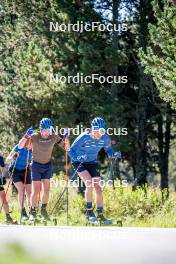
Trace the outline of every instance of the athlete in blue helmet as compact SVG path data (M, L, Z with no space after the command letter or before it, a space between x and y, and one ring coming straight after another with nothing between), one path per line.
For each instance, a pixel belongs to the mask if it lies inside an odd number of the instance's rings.
M24 200L24 194L23 196L24 188L24 182L25 184L25 189L27 200L27 204L29 209L30 208L30 204L31 186L31 174L29 164L32 158L32 154L31 145L28 144L29 140L28 141L25 147L20 149L18 148L18 144L16 145L15 146L8 156L5 163L9 164L9 174L13 173L12 178L13 176L13 182L16 188L17 188L18 194L19 205L22 211L22 219L27 221L28 217L28 216L25 208L23 198ZM28 165L27 162L27 158L29 158ZM27 168L25 167L28 166Z
M86 215L89 221L93 222L97 221L97 218L106 224L111 224L113 221L106 219L103 215L103 200L102 189L100 185L100 181L101 179L99 171L99 166L97 162L97 157L99 152L103 147L106 152L108 156L112 158L115 157L121 157L121 152L114 152L111 146L111 140L109 136L105 133L106 125L105 121L101 117L97 117L93 119L91 125L91 129L83 133L77 137L71 146L68 153L71 159L72 164L75 170L77 170L79 176L84 183L86 187L85 193L86 205ZM96 205L97 217L94 213L92 207L92 194L94 188L96 195Z
M52 175L52 168L51 157L54 146L57 142L62 149L64 147L64 143L60 136L56 135L52 133L53 122L48 118L43 118L40 122L39 127L40 131L37 133L33 133L33 131L30 127L26 133L23 139L18 143L18 148L23 148L27 140L30 139L31 141L33 157L31 165L32 188L31 201L30 220L33 220L36 216L36 212L35 208L37 203L41 188L43 189L43 195L41 201L42 202L41 209L41 216L47 220L50 220L46 209L49 198L50 182Z

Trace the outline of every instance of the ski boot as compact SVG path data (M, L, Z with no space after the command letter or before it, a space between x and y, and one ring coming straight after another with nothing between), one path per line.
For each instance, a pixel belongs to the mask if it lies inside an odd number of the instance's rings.
M97 218L94 213L93 210L94 209L87 209L85 214L87 218L89 224L95 224L97 222Z
M47 222L50 221L51 221L51 220L47 212L45 207L43 208L42 206L41 211L41 219L43 220L43 224L46 225L47 225Z
M22 208L22 221L27 221L29 218L26 212L26 209L24 208Z
M17 220L15 220L11 217L9 213L7 213L6 216L6 223L9 224L17 224Z
M36 212L35 208L33 208L31 207L29 215L29 224L32 224L32 222L35 226L36 223L36 219L37 221L36 216Z
M100 224L101 225L112 225L113 224L112 220L108 219L104 217L103 212L99 211L101 212L97 211L97 220Z

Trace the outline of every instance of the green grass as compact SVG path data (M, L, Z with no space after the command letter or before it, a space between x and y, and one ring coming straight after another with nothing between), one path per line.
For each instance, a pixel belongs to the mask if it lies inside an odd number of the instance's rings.
M39 256L37 257L30 254L23 249L20 245L16 244L10 244L6 245L5 249L1 250L3 249L1 247L0 256L0 260L1 264L40 264L58 264L62 262L55 261L51 259L45 260L47 259L43 259Z
M136 191L132 191L132 187L122 188L119 187L114 190L110 187L106 187L104 190L104 201L105 215L109 218L115 220L121 219L123 223L123 226L130 227L176 227L176 193L171 192L168 199L163 202L160 190L158 189L153 189L149 187L146 189L146 193L143 189L138 188ZM75 189L71 187L69 190L69 225L86 226L86 219L84 215L85 203L82 197L76 193ZM58 225L67 225L66 212L66 192L62 198L60 202L56 207L52 215L58 218ZM48 206L48 212L51 212L58 199L58 198L63 190L53 184L51 190L50 196L50 200ZM20 212L18 206L16 195L15 197L9 197L10 207L13 208L12 216L19 220L20 216ZM0 222L4 222L4 216L0 213Z

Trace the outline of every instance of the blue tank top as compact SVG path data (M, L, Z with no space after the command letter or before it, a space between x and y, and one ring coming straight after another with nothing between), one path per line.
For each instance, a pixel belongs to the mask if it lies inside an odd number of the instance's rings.
M28 149L26 148L19 149L18 146L19 145L16 145L13 150L18 154L19 152L19 156L17 156L17 159L15 167L18 170L24 170L26 169L26 165L28 154ZM28 165L31 162L32 158L32 150L33 149L29 150L29 158ZM14 158L11 163L9 167L12 168L14 166L15 160Z

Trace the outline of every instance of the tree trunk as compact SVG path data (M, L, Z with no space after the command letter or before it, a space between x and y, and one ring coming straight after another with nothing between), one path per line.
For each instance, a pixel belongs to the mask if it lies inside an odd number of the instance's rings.
M113 0L112 5L112 13L113 17L112 19L112 23L117 25L118 28L119 20L119 8L120 0ZM119 40L118 33L117 31L113 31L112 38L112 48L116 51L118 48L118 42ZM116 163L114 167L114 176L113 183L118 177L120 180L120 176L119 163ZM117 88L118 90L117 84L112 83L111 88L111 95L113 99L117 96ZM114 65L112 65L112 75L118 77L119 72L118 69L118 65L116 64ZM114 183L113 184L114 186Z
M144 73L142 68L138 62L137 62L139 73L139 91L138 98L139 102L138 107L138 125L137 146L137 152L136 167L137 181L137 185L142 186L146 184L147 182L147 108L148 104L147 93L148 88L151 84L151 80ZM144 0L140 0L139 9L139 38L140 46L145 50L147 45L148 33L148 22L147 18L149 10L148 8L152 9L152 7L151 6L147 8L146 7L149 3L149 1Z
M172 123L171 116L171 110L169 105L167 106L166 121L165 128L165 132L162 130L164 130L163 123L163 117L164 116L160 115L157 121L158 125L158 136L159 154L159 168L161 176L161 185L160 183L161 190L162 190L166 189L168 192L168 173L169 155L170 146L171 132L171 121Z
M147 77L143 74L142 69L140 69L140 77L139 88L139 92L138 99L139 97L138 114L138 127L137 146L137 150L136 169L137 181L137 185L142 186L146 184L147 182L147 126L146 128L147 120L147 116L146 111L147 107L146 88L148 81Z

